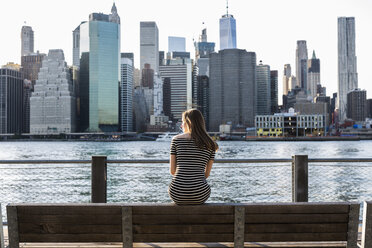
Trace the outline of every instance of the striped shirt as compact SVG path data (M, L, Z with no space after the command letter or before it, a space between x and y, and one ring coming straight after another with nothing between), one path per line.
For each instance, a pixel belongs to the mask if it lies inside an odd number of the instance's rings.
M205 169L209 160L214 160L215 151L205 149L201 149L198 147L193 139L181 138L177 137L172 140L170 151L171 155L176 155L176 171L168 190L170 197L176 204L181 205L203 204L209 198L211 191L210 187L207 182L205 176Z

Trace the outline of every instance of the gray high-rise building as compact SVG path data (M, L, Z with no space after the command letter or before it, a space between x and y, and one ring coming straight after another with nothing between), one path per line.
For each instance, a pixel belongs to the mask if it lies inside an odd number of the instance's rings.
M133 130L133 88L133 72L134 68L133 59L133 53L121 53L121 70L120 93L120 123L122 132L132 132Z
M355 43L355 17L339 17L338 20L338 102L337 106L339 110L339 121L343 122L346 118L347 106L347 94L352 90L358 88L357 60L356 54Z
M34 32L30 26L23 26L21 32L21 56L24 56L34 52Z
M271 89L270 70L270 66L268 65L263 65L261 60L260 63L256 68L256 99L257 115L267 115L271 114Z
M82 22L73 32L73 65L79 67L80 65L80 25L85 23L86 22Z
M315 98L317 94L317 89L319 84L320 85L321 84L320 79L320 60L316 58L315 51L313 51L313 53L312 58L308 60L307 69L308 67L307 76L307 90L309 97L310 95L313 100Z
M169 36L168 39L168 51L169 53L176 52L186 52L186 39L183 37L179 37Z
M140 22L140 67L141 73L145 64L149 64L151 69L153 69L155 73L159 72L159 31L157 26L155 22Z
M13 133L18 133L18 134L22 132L23 116L23 77L22 72L18 69L5 66L0 69L0 134Z
M366 97L366 90L354 89L347 94L347 117L355 121L365 121L365 119L367 115L366 102L367 104Z
M219 125L224 124L231 123L233 127L243 126L250 127L254 127L256 103L255 95L256 91L255 87L256 73L256 53L238 49L226 49L218 52L210 54L209 108L209 131L219 131Z
M207 30L205 27L202 31L202 33L199 37L199 41L198 42L194 42L195 52L195 59L197 60L200 58L209 58L209 54L213 52L214 52L215 47L215 43L213 42L208 42L207 39Z
M307 68L308 54L306 42L305 40L298 40L297 42L296 55L296 71L297 85L301 88L306 90L307 88Z
M292 75L291 68L290 64L286 64L284 65L283 80L283 95L287 95L290 90L289 80Z
M236 21L232 15L228 13L228 4L226 7L226 14L221 17L220 20L219 24L220 44L220 50L229 49L233 49L237 48L236 31Z
M271 95L270 93L271 101L271 113L273 114L278 112L278 72L277 70L273 70L271 71L270 72L270 81L271 87L270 85Z
M71 79L70 71L65 60L63 51L59 49L54 50L50 50L47 57L44 58L42 67L40 70L30 101L30 133L37 134L54 133L54 134L75 132L76 124L76 101L74 93L74 88Z

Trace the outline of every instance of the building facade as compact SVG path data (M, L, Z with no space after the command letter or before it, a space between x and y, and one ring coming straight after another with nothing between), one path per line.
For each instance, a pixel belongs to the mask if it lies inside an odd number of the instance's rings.
M289 81L289 79L292 75L291 68L290 64L286 64L284 65L283 78L283 95L287 95L290 90Z
M315 51L313 51L313 53L312 58L308 60L307 69L308 69L307 74L307 90L309 97L310 95L313 100L317 95L317 91L318 85L321 85L320 78L320 60L316 58Z
M133 84L133 71L134 67L133 62L133 53L125 53L127 54L121 53L121 69L120 92L120 132L133 132L133 89L134 91Z
M273 70L271 71L270 72L270 86L271 110L271 114L277 113L278 111L278 72L277 70Z
M220 18L219 26L220 42L220 50L229 49L233 49L237 48L236 31L236 21L233 15L227 13Z
M186 38L182 37L169 36L168 39L168 51L169 53L174 52L186 52Z
M339 17L338 20L338 100L337 105L339 116L339 121L342 122L346 119L347 115L347 94L352 90L358 88L357 60L355 46L355 17Z
M257 104L256 102L257 110L257 115L267 115L271 114L271 89L270 70L270 66L268 65L263 65L261 60L260 63L256 68L256 94Z
M71 79L70 70L67 66L62 50L57 49L55 50L50 50L47 57L44 59L42 68L40 70L30 101L30 134L47 134L51 133L55 134L64 133L70 133L75 132L76 105L76 101L74 93L74 88Z
M195 52L195 60L197 60L200 58L209 58L209 54L213 52L214 52L215 47L215 43L213 42L208 42L207 39L207 30L205 27L202 31L202 33L199 37L199 41L198 42L194 42Z
M296 71L297 85L303 89L307 90L307 66L308 56L307 45L305 40L298 40L297 42L296 55Z
M119 127L119 92L120 70L120 21L115 4L114 4L109 15L98 13L92 13L89 17L89 21L80 25L80 79L81 111L83 110L81 122L82 131L97 132L109 132L118 131Z
M23 130L23 106L24 82L22 73L19 69L11 68L5 66L0 69L0 134L6 134L15 133L20 134Z
M245 50L235 49L226 49L218 52L210 54L210 66L209 89L209 131L219 131L219 125L230 123L234 127L254 127L254 118L256 110L256 54Z
M140 22L140 70L142 71L145 64L150 64L150 66L156 73L159 72L159 32L156 22Z
M365 121L366 115L367 117L366 100L366 90L354 89L347 94L347 118L351 119L355 121Z
M30 26L23 26L21 32L21 56L24 56L34 52L34 32Z

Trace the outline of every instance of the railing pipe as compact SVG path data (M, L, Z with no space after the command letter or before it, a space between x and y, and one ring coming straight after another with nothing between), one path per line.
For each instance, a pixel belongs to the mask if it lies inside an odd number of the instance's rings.
M91 171L92 175L91 176L91 202L94 203L106 203L107 201L107 156L92 156L92 167Z
M3 229L2 213L1 202L0 204L0 219L1 217L0 224L0 248L5 248L4 236Z

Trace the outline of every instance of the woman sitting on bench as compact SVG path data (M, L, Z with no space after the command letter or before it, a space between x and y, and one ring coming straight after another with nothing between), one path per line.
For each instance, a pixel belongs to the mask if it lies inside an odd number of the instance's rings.
M206 179L209 175L214 161L215 151L217 151L218 147L217 143L213 141L206 131L204 118L201 112L196 109L192 109L185 111L182 115L182 125L183 133L174 137L171 143L170 154L170 173L174 176L168 190L171 199L178 205L195 205L205 203L209 197L211 191Z

